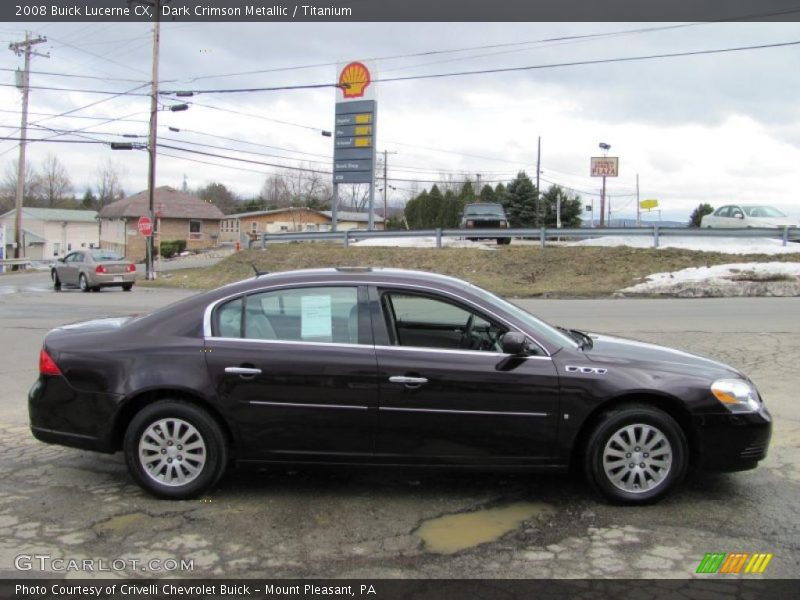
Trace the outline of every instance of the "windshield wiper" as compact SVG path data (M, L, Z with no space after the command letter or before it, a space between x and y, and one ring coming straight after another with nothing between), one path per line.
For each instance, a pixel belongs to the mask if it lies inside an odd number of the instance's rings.
M583 332L577 330L564 328L559 326L558 329L564 332L579 343L579 350L590 349L593 347L593 342L590 336Z

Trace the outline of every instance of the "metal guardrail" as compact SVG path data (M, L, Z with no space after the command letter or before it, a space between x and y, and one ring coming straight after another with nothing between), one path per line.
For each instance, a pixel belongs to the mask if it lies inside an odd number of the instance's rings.
M258 243L263 250L268 243L302 241L341 241L346 248L352 242L368 239L379 238L435 237L437 249L442 247L442 239L448 237L476 239L517 238L526 239L539 239L542 248L546 247L546 240L556 238L585 239L616 236L632 236L653 237L653 248L659 247L661 237L683 236L692 237L780 238L785 246L791 241L800 241L800 229L792 227L776 228L715 229L661 227L655 225L651 227L629 228L593 228L485 229L439 229L417 230L359 230L316 232L303 232L272 234L263 234L256 240L250 240L249 247L253 249Z

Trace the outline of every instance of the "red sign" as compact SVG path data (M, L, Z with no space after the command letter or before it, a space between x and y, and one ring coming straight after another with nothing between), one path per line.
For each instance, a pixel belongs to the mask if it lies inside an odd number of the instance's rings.
M153 232L153 226L152 222L150 218L146 216L141 216L138 221L138 230L140 234L146 237L152 236Z

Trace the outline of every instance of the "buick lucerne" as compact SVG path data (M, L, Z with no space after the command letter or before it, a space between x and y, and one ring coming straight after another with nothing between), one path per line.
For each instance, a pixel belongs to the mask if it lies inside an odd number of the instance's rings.
M549 325L511 303L465 281L429 273L388 269L338 268L267 274L200 294L144 316L96 320L57 328L46 335L40 355L40 375L28 395L32 434L41 441L109 453L122 450L132 477L148 492L163 498L193 498L215 484L230 464L353 464L550 471L580 468L594 488L613 502L636 504L658 500L677 485L689 467L733 471L754 468L766 455L771 433L771 416L748 376L720 362L670 348Z

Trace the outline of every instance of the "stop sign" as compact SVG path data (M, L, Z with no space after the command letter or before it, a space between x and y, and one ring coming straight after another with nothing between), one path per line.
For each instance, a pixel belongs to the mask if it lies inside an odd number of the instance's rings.
M153 230L153 226L152 222L150 218L146 216L141 216L138 221L138 230L140 234L146 237L152 236Z

